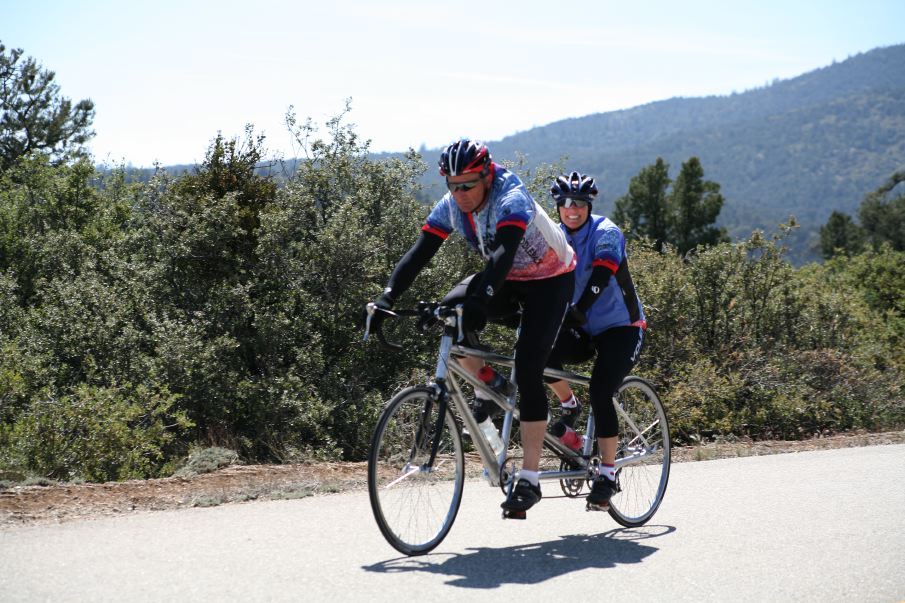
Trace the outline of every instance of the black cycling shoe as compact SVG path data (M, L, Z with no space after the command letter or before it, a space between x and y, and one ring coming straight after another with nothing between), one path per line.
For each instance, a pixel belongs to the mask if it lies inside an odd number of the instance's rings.
M483 422L488 416L493 419L502 414L503 410L497 403L491 400L476 397L472 404L472 413L478 423Z
M509 496L500 506L506 511L525 512L541 500L542 496L540 486L531 484L527 479L519 479Z
M551 424L549 428L550 433L558 438L562 438L565 433L570 429L574 429L574 426L581 414L583 408L580 402L575 407L567 408L565 407L561 408L561 416L556 422Z
M576 422L580 416L583 408L582 404L579 401L575 407L561 407L561 415L559 421L560 422L570 428L574 428Z
M598 476L594 481L591 491L587 497L587 502L586 509L590 511L594 510L601 511L605 511L609 510L609 502L613 495L619 491L617 483L603 476Z

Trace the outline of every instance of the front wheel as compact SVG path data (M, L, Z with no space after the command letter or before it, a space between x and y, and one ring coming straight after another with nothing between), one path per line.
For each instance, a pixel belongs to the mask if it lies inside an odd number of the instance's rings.
M368 464L368 484L371 507L380 530L391 545L406 555L425 554L440 544L452 526L460 505L464 483L464 457L460 433L448 406L439 421L440 404L433 388L421 386L406 388L389 402L381 415L373 434ZM430 462L433 444L439 438L435 459Z
M610 502L609 514L620 524L627 527L635 527L645 524L654 514L661 503L667 487L670 465L670 439L666 414L654 388L646 381L637 377L628 377L623 382L614 398L618 419L619 428L616 460L619 489Z

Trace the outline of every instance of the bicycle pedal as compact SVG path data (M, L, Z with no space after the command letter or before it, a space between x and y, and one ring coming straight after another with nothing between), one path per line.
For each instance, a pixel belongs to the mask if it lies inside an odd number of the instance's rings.
M527 515L525 510L507 510L509 509L503 511L503 519L514 519L525 520Z

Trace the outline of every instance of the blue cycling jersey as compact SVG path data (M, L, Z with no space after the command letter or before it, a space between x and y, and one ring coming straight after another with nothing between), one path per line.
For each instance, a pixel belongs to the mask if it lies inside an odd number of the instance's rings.
M575 265L575 255L562 232L530 195L525 186L515 174L496 164L492 164L492 185L486 204L477 212L465 213L459 209L451 193L446 193L430 212L423 230L445 239L455 230L463 235L467 243L486 259L490 258L497 229L503 226L515 226L524 230L525 234L517 250L512 267L505 279L510 280L535 280L553 277L571 271Z
M570 232L564 225L560 226L577 257L573 303L577 303L584 292L594 267L600 265L610 270L613 274L608 281L607 286L587 312L587 322L584 328L590 335L594 336L608 329L619 326L639 326L646 329L644 312L631 280L627 267L625 238L620 229L610 220L603 216L591 214L583 226L574 232Z

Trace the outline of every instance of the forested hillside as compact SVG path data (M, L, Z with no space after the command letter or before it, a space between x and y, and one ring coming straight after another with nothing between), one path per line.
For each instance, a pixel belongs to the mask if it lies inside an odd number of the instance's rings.
M597 114L556 122L489 143L497 159L515 160L520 153L526 156L526 169L567 156L566 167L594 174L602 186L604 211L610 211L616 198L625 194L630 178L662 156L673 168L671 175L692 155L700 158L708 179L718 182L727 201L718 222L736 238L745 238L755 227L770 232L794 214L802 229L789 237L790 258L797 263L818 258L817 232L834 209L853 213L866 193L876 188L905 163L905 44L863 53L836 64L754 90L727 96L699 98L674 98L626 110ZM434 173L429 171L423 183L435 192L438 183ZM438 151L426 150L429 160Z

